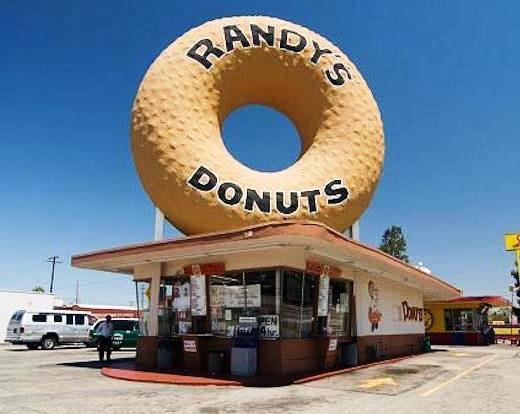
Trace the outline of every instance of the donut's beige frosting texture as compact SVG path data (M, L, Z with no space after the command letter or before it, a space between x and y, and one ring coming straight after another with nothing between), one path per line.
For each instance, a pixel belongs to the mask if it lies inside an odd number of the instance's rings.
M383 127L378 107L366 83L352 62L334 45L319 35L303 27L276 18L257 16L228 17L208 22L184 34L165 49L147 71L134 102L131 125L132 147L135 163L144 187L154 203L178 229L188 234L216 231L287 218L320 221L339 231L343 231L359 218L370 202L382 169L384 154ZM247 104L263 104L279 110L293 121L302 139L302 154L292 166L280 172L261 172L250 169L233 158L224 145L221 130L224 119L234 109ZM187 182L201 166L219 179L212 189L201 190ZM203 58L208 45L195 46L202 39L209 39L217 53L206 56L211 66L207 67L187 53L191 50ZM292 192L297 195L298 207L294 212L282 214L277 207L277 193L283 193L285 205L290 205ZM339 195L325 195L325 185L336 179L333 189L344 185L348 190L348 199L338 202ZM263 197L264 212L251 200L246 210L247 188ZM234 183L233 188L220 192L227 204L219 198L219 185L227 182ZM204 176L199 180L200 185L208 184L208 177ZM320 190L311 197L301 191ZM343 70L333 67L339 63L343 64ZM258 28L265 32L263 37L258 35Z

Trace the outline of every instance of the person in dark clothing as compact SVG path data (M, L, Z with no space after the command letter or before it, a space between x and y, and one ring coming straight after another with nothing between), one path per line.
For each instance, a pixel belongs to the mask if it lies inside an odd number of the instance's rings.
M105 351L107 356L107 362L110 362L111 358L112 341L113 333L113 324L111 320L111 316L107 314L106 320L100 323L96 330L99 336L98 339L98 346L99 360L101 363L104 359Z

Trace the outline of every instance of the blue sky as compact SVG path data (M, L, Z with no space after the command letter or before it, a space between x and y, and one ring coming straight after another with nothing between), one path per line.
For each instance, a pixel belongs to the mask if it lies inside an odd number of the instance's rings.
M65 261L57 268L56 293L69 301L74 298L76 280L80 281L82 302L127 304L134 299L130 277L72 269L69 264L71 254L151 239L153 232L154 211L139 182L129 150L129 114L134 95L145 70L162 49L187 30L215 17L246 14L272 15L307 26L335 43L355 62L374 92L383 116L387 151L383 175L377 192L361 223L362 240L377 245L385 228L391 224L402 225L408 240L410 258L421 262L469 294L506 294L513 257L503 251L502 233L520 230L518 181L520 98L519 2L489 2L365 1L192 2L36 1L0 2L0 141L3 147L0 153L0 288L29 289L38 284L48 288L50 270L46 258L58 253ZM293 126L282 116L269 111L246 108L232 114L225 125L226 142L239 159L260 169L275 169L291 163L299 148ZM283 142L284 151L272 149Z

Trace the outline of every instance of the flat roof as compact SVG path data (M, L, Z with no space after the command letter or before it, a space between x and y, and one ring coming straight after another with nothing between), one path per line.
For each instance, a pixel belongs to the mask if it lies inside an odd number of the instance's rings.
M388 277L398 280L406 284L412 284L423 290L426 299L435 300L442 300L460 296L461 290L433 275L415 267L364 243L351 239L321 223L315 222L287 220L282 222L274 222L225 231L122 246L72 256L71 263L74 267L120 273L132 274L135 267L149 263L158 263L178 260L193 259L258 250L264 248L297 246L342 266L363 269L377 276Z

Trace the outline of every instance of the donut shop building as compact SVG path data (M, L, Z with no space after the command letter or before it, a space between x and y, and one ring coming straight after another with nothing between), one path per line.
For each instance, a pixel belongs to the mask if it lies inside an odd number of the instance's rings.
M423 302L445 300L461 295L459 290L436 277L364 244L350 239L321 223L296 221L286 221L246 227L241 229L121 247L73 256L72 263L75 267L128 274L134 279L140 318L140 331L136 361L138 366L148 369L168 368L194 372L228 373L274 377L297 375L328 370L421 352L425 333L423 318ZM241 327L255 326L255 340L244 346L237 334ZM254 348L254 354L240 357L238 350L242 347ZM164 344L168 344L169 352L161 354Z

